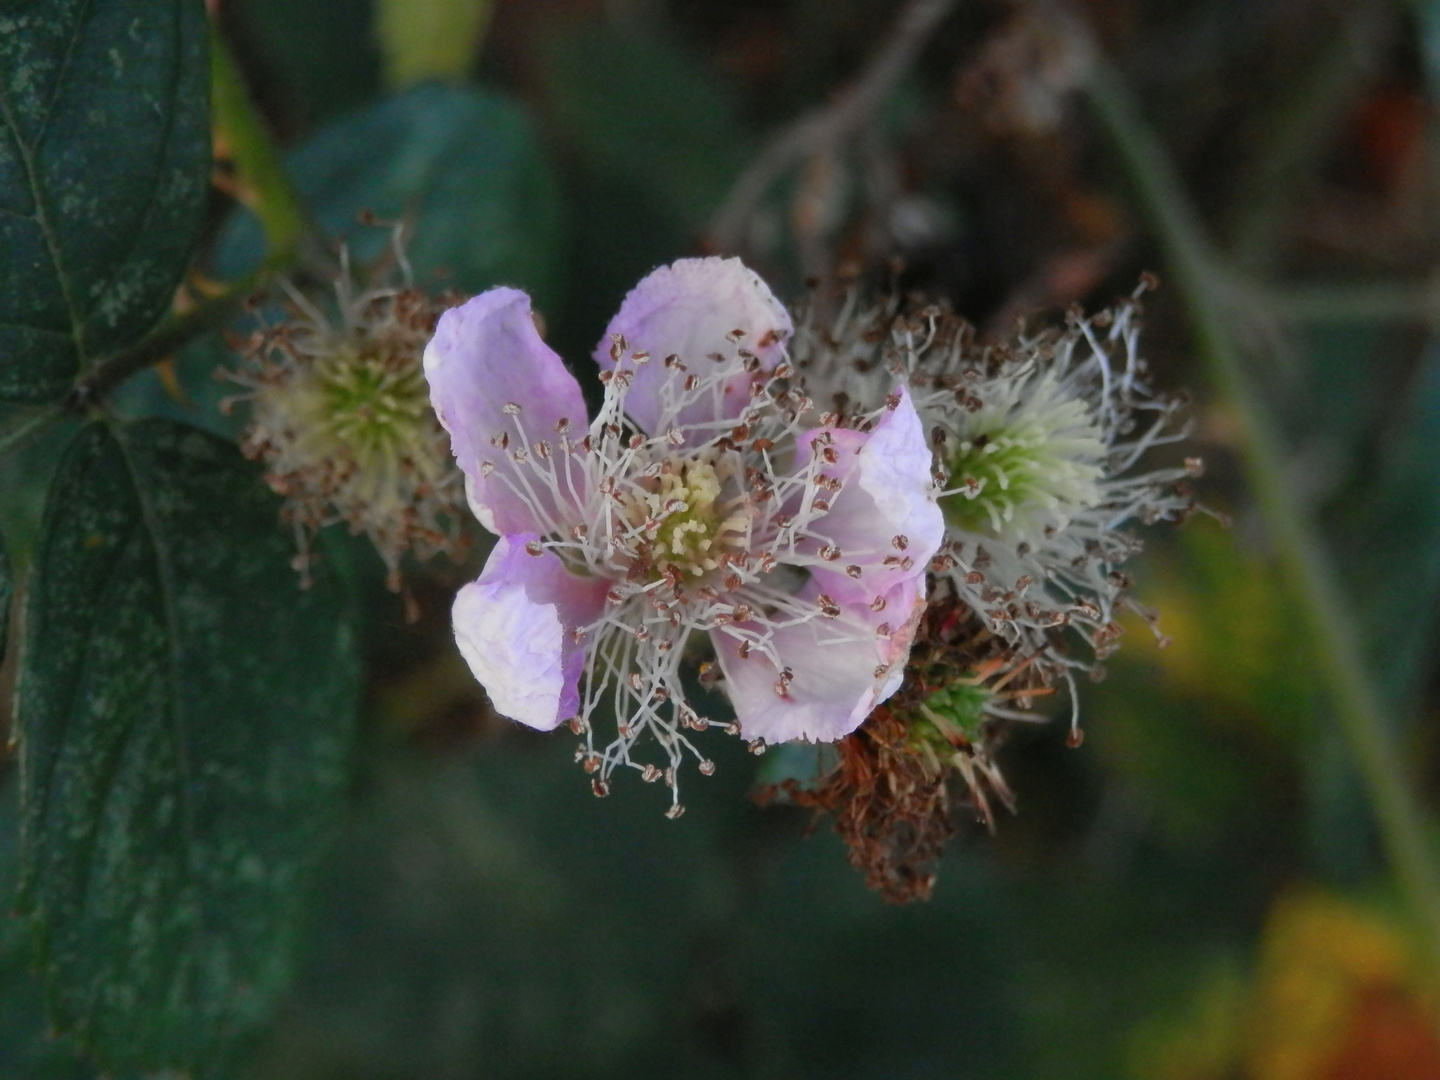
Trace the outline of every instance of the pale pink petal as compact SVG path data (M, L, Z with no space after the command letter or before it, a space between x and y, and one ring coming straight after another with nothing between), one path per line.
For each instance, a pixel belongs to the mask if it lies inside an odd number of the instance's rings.
M551 532L577 518L563 474L573 462L556 453L538 463L543 469L515 463L516 453L533 457L536 441L557 442L557 426L566 420L581 437L587 426L585 406L578 384L555 353L540 338L531 314L529 297L515 289L495 288L443 313L424 353L424 370L430 385L432 404L448 433L475 515L487 529L500 534L528 531Z
M819 571L798 595L811 600L824 593L841 607L842 615L833 619L820 619L775 630L768 637L776 662L762 647L752 646L747 656L741 657L741 635L764 633L760 623L739 624L733 631L723 628L711 631L729 696L744 737L774 743L799 740L831 742L851 733L881 703L900 687L918 621L924 610L925 580L921 575L901 582L883 596L883 609L872 610L873 598L842 575ZM792 676L782 684L781 675L786 668Z
M809 523L807 531L822 539L803 543L799 550L810 556L827 543L841 551L835 562L842 567L860 567L859 580L872 597L889 591L901 582L924 573L943 540L945 528L932 477L932 453L926 441L923 425L906 390L900 389L898 406L884 412L869 433L845 429L818 429L797 439L801 463L809 460L821 431L827 432L837 461L823 466L823 472L842 483L840 490L828 496L830 511Z
M571 574L556 555L546 549L533 556L525 546L539 538L533 533L499 538L478 581L463 586L456 597L451 617L459 649L500 714L540 730L551 730L579 712L578 687L586 650L573 639L572 632L594 621L605 605L606 582Z
M658 435L661 425L685 427L738 416L748 403L748 376L733 378L713 400L692 404L676 414L665 392L680 383L662 362L671 355L678 356L688 369L700 373L713 364L711 353L732 361L742 348L756 355L763 370L772 370L784 357L784 344L794 329L789 315L762 279L736 258L685 258L651 272L627 296L593 354L604 371L616 367L611 357L612 334L623 335L630 351L648 352L651 362L636 367L634 380L626 396L626 412L645 432Z

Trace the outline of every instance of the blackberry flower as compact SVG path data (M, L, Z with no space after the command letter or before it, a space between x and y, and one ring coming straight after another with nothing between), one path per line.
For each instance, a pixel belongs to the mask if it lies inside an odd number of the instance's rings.
M944 533L924 430L905 389L862 416L813 423L814 403L792 388L786 350L791 320L761 280L734 259L686 259L653 272L629 294L596 352L605 399L588 424L580 387L538 334L525 294L496 288L443 315L425 354L425 372L480 522L500 537L481 576L457 595L453 619L459 647L500 713L543 731L567 722L586 738L577 754L603 795L617 766L628 766L672 788L672 816L681 812L675 776L686 754L713 770L686 732L716 725L690 705L683 666L706 638L716 660L701 667L722 683L737 717L731 728L760 749L769 741L834 741L856 728L901 682L916 622L924 611L925 573ZM637 760L634 746L647 732L665 752L659 763ZM597 740L592 719L613 713L616 735Z

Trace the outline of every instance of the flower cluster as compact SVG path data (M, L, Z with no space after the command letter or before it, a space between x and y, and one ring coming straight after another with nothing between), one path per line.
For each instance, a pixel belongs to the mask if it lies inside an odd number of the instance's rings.
M895 901L927 895L950 824L949 780L959 778L978 817L992 827L991 800L1014 803L993 756L1009 722L1035 719L1032 703L1081 671L1096 675L1120 633L1115 617L1123 607L1154 618L1131 598L1123 564L1139 547L1124 525L1182 518L1196 508L1187 488L1200 463L1137 470L1147 451L1183 437L1174 420L1182 402L1153 393L1138 348L1141 289L1110 310L987 345L944 307L891 300L865 310L851 296L832 319L810 313L798 327L757 276L733 259L685 259L648 275L627 297L593 354L604 400L588 422L580 385L542 340L524 293L499 287L443 314L425 351L424 371L479 520L499 538L480 577L457 594L453 622L460 649L499 712L543 731L567 723L582 740L576 754L602 796L622 766L671 788L671 816L681 813L676 774L688 755L707 774L715 767L690 734L721 725L762 751L768 743L834 743L831 769L810 784L791 780L777 788L793 801L831 812L871 884ZM711 687L726 694L735 720L711 720L701 708Z
M430 406L421 363L422 352L450 298L436 300L417 288L383 286L356 289L343 250L341 271L335 285L335 317L287 284L287 318L256 330L243 347L240 369L222 374L246 389L224 403L248 402L252 413L239 445L247 456L265 463L267 484L285 499L282 514L297 536L297 569L308 576L311 539L319 529L339 521L368 536L388 566L391 589L399 590L399 558L408 549L425 558L437 553L457 554L461 547L461 477L450 458L446 437Z
M1142 294L1154 284L1147 278L1131 297L1091 317L1070 310L1061 326L1019 331L1008 341L982 345L969 325L941 306L890 301L864 309L851 294L830 319L811 311L792 342L792 358L807 393L835 412L863 412L901 387L909 392L929 438L946 536L932 564L929 609L918 631L904 689L877 714L872 729L842 742L837 765L812 785L786 784L791 799L832 812L857 864L891 900L928 894L933 862L949 829L948 779L958 775L980 820L993 827L987 791L1009 806L1011 798L993 758L1007 722L1035 719L1030 703L1064 681L1072 701L1070 744L1080 745L1075 671L1098 678L1121 633L1115 616L1127 608L1154 624L1155 615L1134 601L1123 565L1141 546L1125 525L1182 519L1198 509L1188 483L1202 471L1198 459L1147 471L1135 468L1148 451L1186 436L1175 420L1184 398L1156 395L1138 351Z
M757 752L770 742L833 741L850 733L900 687L916 626L925 612L926 572L945 532L924 428L905 387L883 395L872 410L823 413L796 384L786 348L792 321L762 281L734 259L686 259L652 273L629 294L596 351L604 402L588 423L580 385L541 339L524 293L496 288L442 315L423 361L435 408L450 437L474 513L499 538L480 577L459 592L453 613L458 645L499 712L543 731L567 723L585 738L576 754L603 795L617 766L630 767L672 789L671 816L680 814L676 772L688 753L706 774L715 768L686 733L720 724L745 737ZM722 687L736 716L733 724L710 720L693 706L686 661L702 659L699 679ZM642 735L662 749L659 761L642 760ZM596 738L597 721L613 722L614 737Z

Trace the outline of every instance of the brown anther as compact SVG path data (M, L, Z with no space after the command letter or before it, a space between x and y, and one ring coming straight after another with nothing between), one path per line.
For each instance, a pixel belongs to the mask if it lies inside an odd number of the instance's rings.
M525 549L528 554L534 557L540 557L544 552L544 548L542 543L537 540L531 540L525 544Z
M869 605L870 610L877 613L884 610L886 606L886 601L884 596L876 596Z

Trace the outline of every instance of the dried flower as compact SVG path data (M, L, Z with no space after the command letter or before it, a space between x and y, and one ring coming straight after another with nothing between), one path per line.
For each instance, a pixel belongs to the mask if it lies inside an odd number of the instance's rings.
M1025 332L1000 345L981 345L965 322L935 304L897 316L894 304L859 312L849 303L829 332L801 331L794 350L812 393L858 408L897 385L909 387L933 445L948 536L933 569L991 630L1062 677L1092 661L1068 655L1059 631L1071 626L1083 634L1097 660L1108 654L1120 632L1113 615L1121 605L1153 617L1128 597L1129 579L1119 568L1141 545L1123 526L1183 518L1197 509L1187 482L1200 473L1200 462L1137 473L1135 467L1148 450L1186 437L1175 421L1184 399L1158 396L1150 387L1138 346L1141 285L1133 297L1089 318L1072 309L1062 327Z
M766 742L842 738L899 686L916 622L924 610L925 571L944 532L923 430L906 392L846 425L808 422L814 404L790 387L785 347L791 320L761 280L734 259L686 259L652 273L629 294L596 352L605 389L601 410L587 426L580 387L537 333L526 295L497 288L442 316L424 359L435 407L448 431L477 517L500 538L480 578L458 594L454 614L458 646L501 713L544 731L567 721L586 738L577 753L602 795L616 766L628 766L672 788L672 816L681 812L674 774L687 752L713 770L684 732L713 725L688 704L681 662L708 637L718 664L702 664L701 680L721 679L736 713L735 729L760 750ZM614 713L617 735L598 748L590 719L605 704ZM631 756L638 739L648 731L666 753L658 765Z
M1033 698L1051 692L1038 682L1033 664L1013 661L1013 651L983 628L974 616L941 583L942 594L932 598L917 632L904 686L855 732L838 743L833 765L812 781L787 780L758 794L763 802L776 797L832 815L834 827L848 846L851 865L865 874L867 885L895 904L928 898L936 878L935 867L953 830L953 790L958 782L976 819L993 831L992 796L1013 811L1014 800L994 758L1008 721L1039 719L1027 710Z
M399 589L399 558L408 549L424 559L436 553L457 554L461 547L461 477L450 458L446 436L429 404L420 356L439 315L453 300L435 300L416 288L381 286L356 290L342 251L342 271L335 284L336 314L334 320L287 282L288 318L253 334L244 351L241 369L228 376L248 389L226 402L249 401L252 417L239 442L246 456L265 462L267 483L286 500L282 513L296 531L298 569L308 572L311 539L320 528L341 521L370 538L389 568L391 589Z

